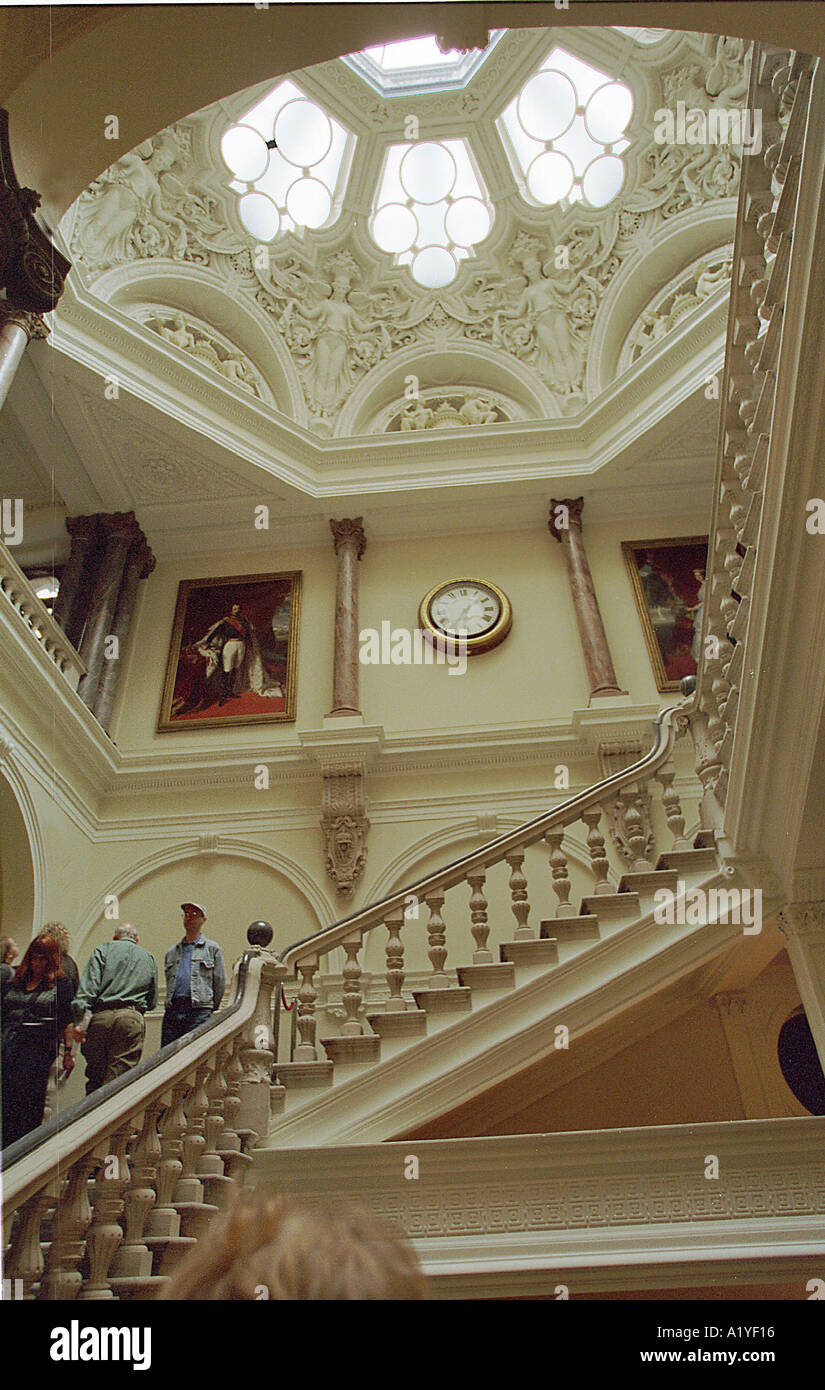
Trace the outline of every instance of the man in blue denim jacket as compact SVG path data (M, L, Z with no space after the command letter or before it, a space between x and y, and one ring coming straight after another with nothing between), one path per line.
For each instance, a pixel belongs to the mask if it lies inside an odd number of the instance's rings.
M204 1022L219 1006L225 990L226 978L224 958L219 944L202 936L202 928L206 918L205 910L198 903L186 902L181 905L184 922L184 939L169 949L165 956L166 1002L162 1026L161 1047L174 1041Z

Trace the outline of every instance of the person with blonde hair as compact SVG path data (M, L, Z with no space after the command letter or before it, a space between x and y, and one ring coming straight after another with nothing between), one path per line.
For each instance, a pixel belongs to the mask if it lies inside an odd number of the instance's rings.
M168 1285L159 1294L160 1299L216 1301L237 1300L316 1301L419 1300L427 1298L427 1285L416 1255L403 1232L360 1205L349 1204L312 1210L289 1196L243 1192L237 1194L228 1212L214 1223L172 1274Z
M58 942L61 953L61 970L70 983L72 990L72 999L79 988L80 979L78 967L70 952L71 944L68 928L60 921L50 921L43 926L38 934L38 938L50 938Z

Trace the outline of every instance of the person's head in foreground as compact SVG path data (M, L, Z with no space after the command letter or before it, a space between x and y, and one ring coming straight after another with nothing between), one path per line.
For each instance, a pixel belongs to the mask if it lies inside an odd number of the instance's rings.
M334 1209L311 1210L289 1197L243 1192L237 1195L229 1211L218 1219L175 1270L159 1298L176 1300L404 1300L419 1300L427 1297L426 1283L415 1254L403 1233L366 1209L353 1204Z

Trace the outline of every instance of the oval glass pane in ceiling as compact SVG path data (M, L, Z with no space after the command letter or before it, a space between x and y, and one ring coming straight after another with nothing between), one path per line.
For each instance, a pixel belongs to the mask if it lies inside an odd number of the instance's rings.
M261 176L267 167L269 152L261 133L248 126L238 124L225 131L221 139L221 154L227 166L236 177L246 182L252 182Z
M593 95L587 105L585 113L585 121L588 132L594 140L607 144L612 144L620 139L632 115L633 109L633 98L628 88L621 83L613 82L599 88Z
M418 232L418 224L415 216L409 208L397 203L385 205L374 217L372 225L372 236L378 246L384 251L397 254L409 250L415 242Z
M243 195L239 202L239 211L242 222L251 235L261 242L271 242L280 230L280 218L278 210L270 199L262 193L252 192Z
M301 168L310 168L324 158L332 144L332 130L329 118L317 105L303 98L287 103L280 111L275 122L274 133L278 150L289 162Z
M297 225L301 225L311 228L321 227L328 219L331 209L331 198L328 190L320 180L309 177L296 180L291 186L286 197L287 211Z
M488 234L492 225L492 219L489 210L481 199L469 196L458 199L448 207L445 217L445 230L451 241L462 247L468 247L482 241Z
M594 207L602 207L611 202L623 186L625 173L623 161L618 156L606 155L593 160L583 176L582 185L586 200Z
M518 117L526 133L533 138L542 141L551 141L566 131L576 114L577 100L576 92L570 79L563 74L555 71L540 71L525 84L518 99L517 108Z
M448 284L454 279L457 272L457 264L449 251L442 247L429 246L424 248L417 254L412 263L413 274L418 283L427 288L440 288Z
M425 205L436 204L451 193L456 177L455 162L447 148L443 144L428 143L412 146L401 162L400 177L404 190L410 198Z

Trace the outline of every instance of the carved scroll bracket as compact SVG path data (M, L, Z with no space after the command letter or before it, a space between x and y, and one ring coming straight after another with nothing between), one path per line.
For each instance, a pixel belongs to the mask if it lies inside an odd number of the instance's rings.
M364 773L362 764L345 764L326 769L323 776L322 811L321 827L324 836L327 873L335 883L338 893L346 897L351 895L365 868L367 855L366 840L370 825L365 813Z

